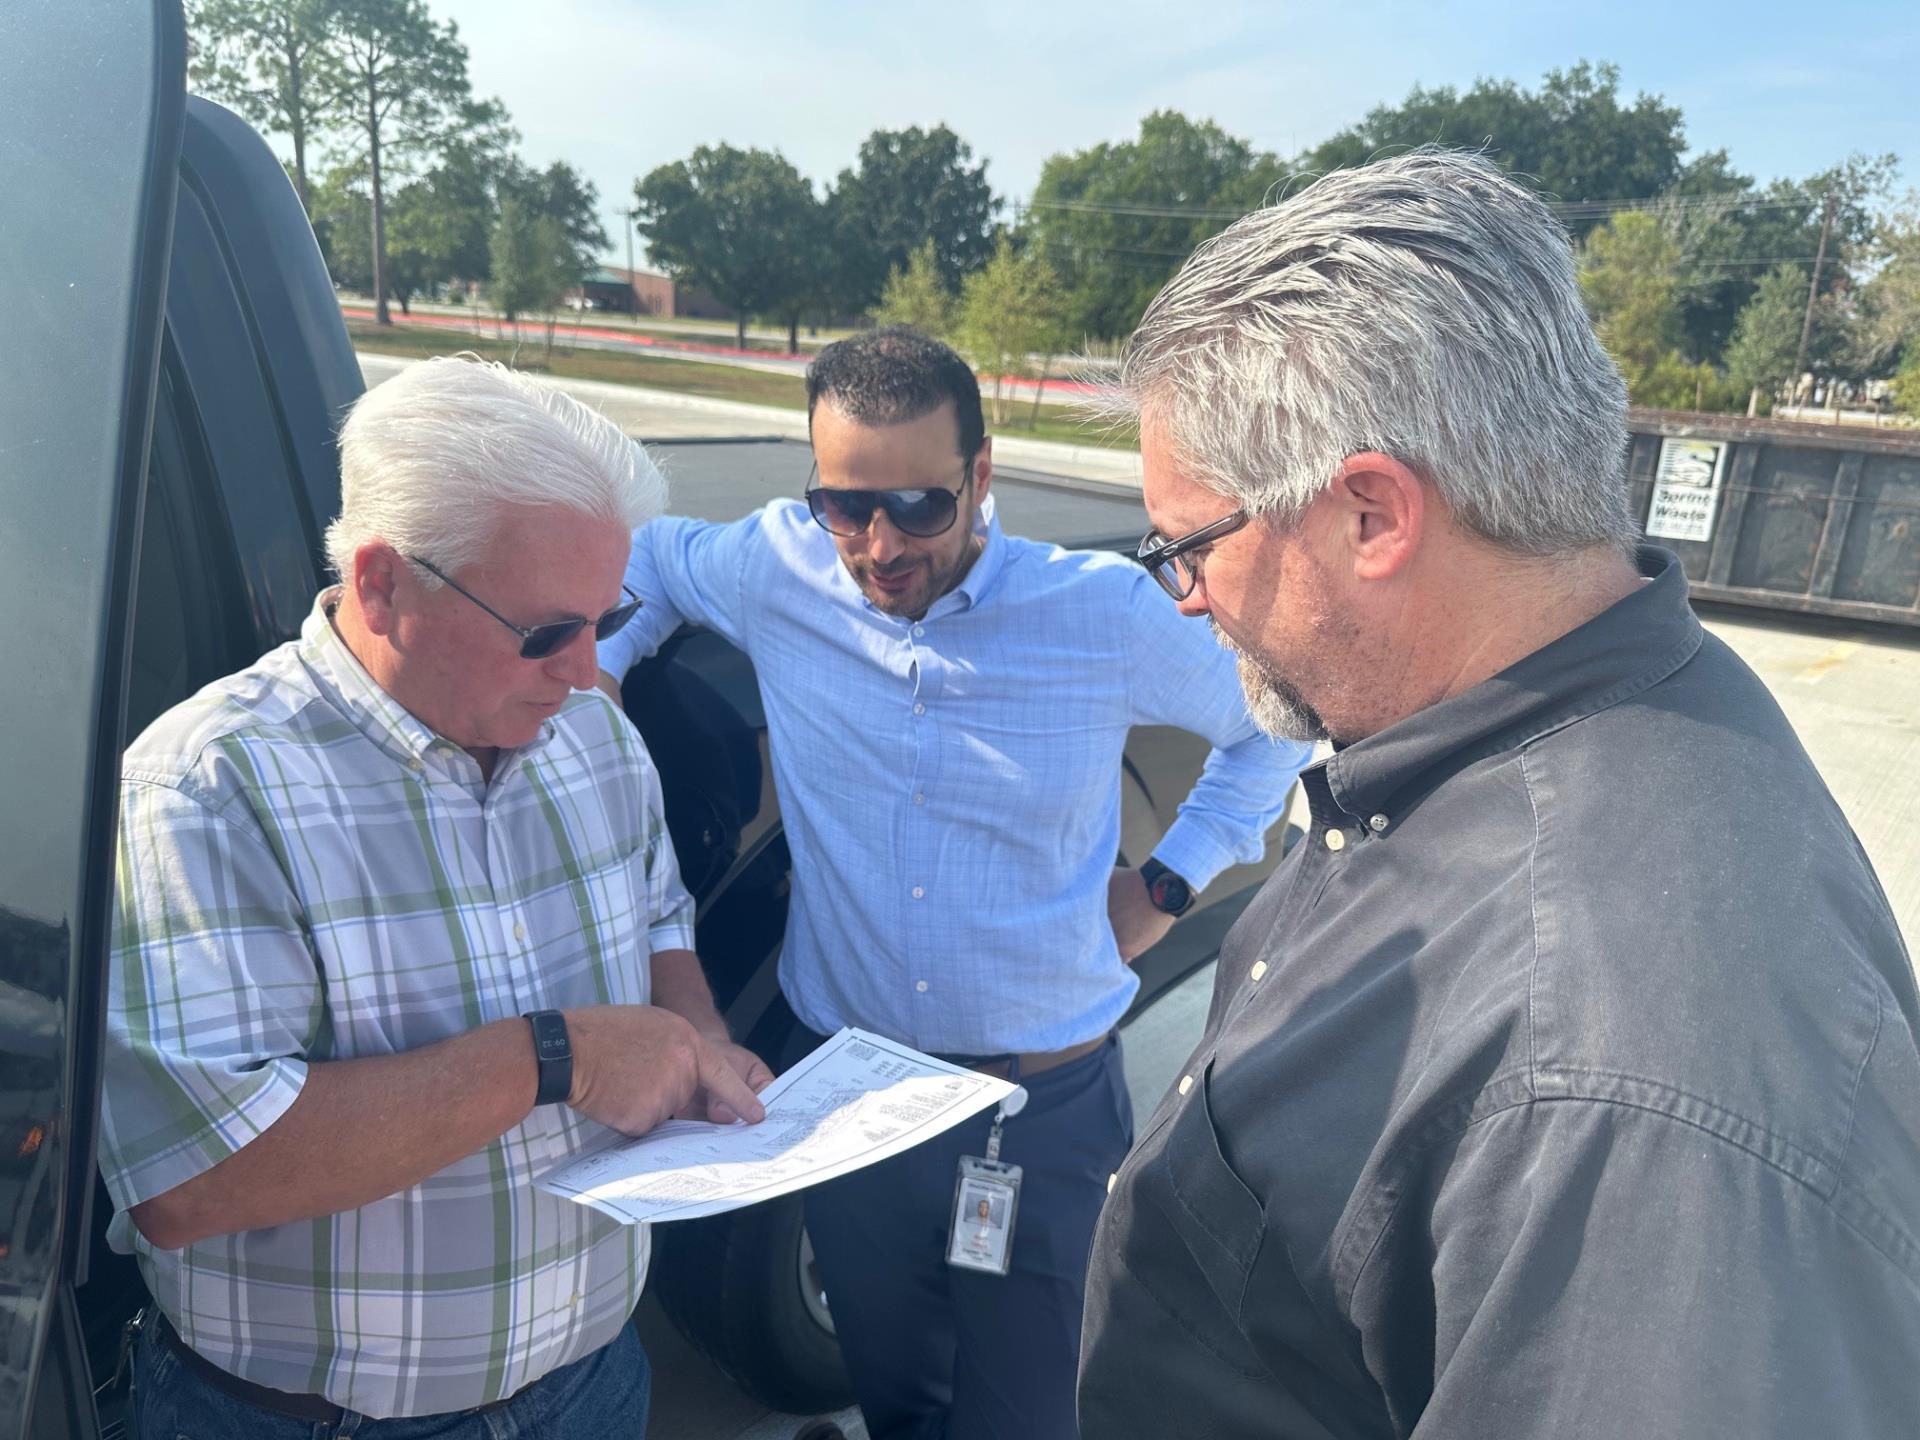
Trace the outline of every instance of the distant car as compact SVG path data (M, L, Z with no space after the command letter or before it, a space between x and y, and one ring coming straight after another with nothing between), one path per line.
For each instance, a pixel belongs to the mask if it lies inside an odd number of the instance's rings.
M134 1263L104 1247L110 1205L94 1168L119 759L124 743L172 704L296 634L324 577L321 531L339 505L335 425L364 384L311 230L278 159L237 116L184 93L185 38L176 0L63 0L61 5L0 6L0 192L12 197L0 235L0 294L9 329L0 357L0 669L9 765L0 812L0 1440L90 1440L123 1432L120 1333L146 1297ZM773 1054L790 1023L774 977L790 874L757 688L748 660L713 633L688 630L628 679L627 706L658 760L682 871L699 904L698 944L735 1033ZM801 1413L843 1405L849 1393L794 1200L659 1231L653 1282L679 1326L761 1401ZM1136 731L1123 774L1125 854L1142 859L1197 773L1205 749L1177 731ZM1266 864L1237 871L1138 966L1144 983L1136 1015L1215 957L1223 933L1282 850L1277 833ZM1061 541L1124 544L1139 532L1138 507L1086 493L1008 481L1009 497ZM802 487L804 447L743 445L698 453L742 484L736 504Z

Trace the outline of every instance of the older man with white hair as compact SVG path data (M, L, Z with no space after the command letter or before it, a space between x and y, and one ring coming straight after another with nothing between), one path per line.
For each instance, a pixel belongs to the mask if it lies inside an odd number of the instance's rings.
M1079 1384L1083 1434L1124 1437L1866 1437L1913 1433L1920 1408L1920 1003L1899 932L1858 842L1763 685L1692 613L1678 559L1636 544L1625 484L1625 387L1583 313L1566 234L1536 198L1478 157L1425 150L1323 179L1288 202L1246 217L1192 257L1144 315L1126 363L1123 399L1142 421L1149 569L1240 652L1243 685L1264 729L1334 741L1333 757L1302 773L1313 827L1228 936L1202 1041L1113 1185L1095 1243Z
M632 529L662 508L663 483L637 444L573 399L495 365L444 359L416 366L361 398L342 430L343 506L326 539L341 583L318 597L301 635L162 716L125 755L101 1164L116 1206L111 1242L136 1254L155 1301L134 1361L140 1434L479 1438L507 1433L643 1435L650 1375L629 1321L645 1276L648 1236L533 1188L541 1171L618 1133L641 1133L676 1112L758 1119L766 1068L729 1042L692 951L692 905L680 884L651 763L633 728L594 687L596 646L637 608L620 583Z

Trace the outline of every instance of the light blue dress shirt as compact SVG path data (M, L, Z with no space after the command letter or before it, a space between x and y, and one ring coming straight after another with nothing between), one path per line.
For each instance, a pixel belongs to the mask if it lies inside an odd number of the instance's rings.
M846 572L830 538L799 501L781 500L731 525L663 518L636 530L625 582L647 602L631 623L598 650L602 669L621 678L687 620L714 629L746 653L757 669L794 879L779 979L799 1019L821 1033L852 1023L933 1052L982 1055L1060 1049L1101 1035L1124 1014L1139 982L1118 952L1105 907L1120 836L1122 759L1130 725L1174 725L1209 739L1215 750L1154 856L1198 888L1232 863L1255 861L1310 748L1266 738L1251 725L1233 661L1204 625L1187 618L1137 564L1117 554L1069 551L1002 533L989 500L982 509L986 546L962 582L917 623L876 610Z

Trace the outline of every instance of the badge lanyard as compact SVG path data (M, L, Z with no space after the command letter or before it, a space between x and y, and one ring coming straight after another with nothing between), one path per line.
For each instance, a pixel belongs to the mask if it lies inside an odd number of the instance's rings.
M1022 1179L1022 1167L1000 1161L1004 1122L1018 1114L1027 1102L1027 1091L1017 1086L1017 1060L1009 1076L1017 1087L1003 1099L995 1113L984 1157L962 1156L959 1161L949 1236L947 1261L953 1267L1004 1276L1010 1268L1011 1246Z

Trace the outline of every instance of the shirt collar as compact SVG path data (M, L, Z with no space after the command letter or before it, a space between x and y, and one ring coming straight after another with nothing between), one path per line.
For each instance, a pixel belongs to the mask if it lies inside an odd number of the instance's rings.
M300 655L320 686L357 730L384 751L414 770L433 762L464 782L479 779L478 761L453 742L440 736L405 708L374 679L335 629L331 617L342 590L336 585L320 592L301 630ZM517 762L543 748L555 730L550 719L530 743L499 756L494 769L495 785L517 766Z
M924 619L933 619L962 608L975 608L988 595L1004 568L1008 543L998 523L994 497L990 493L983 501L974 521L973 534L982 541L982 549L958 585L932 602ZM874 605L853 581L829 536L821 532L831 552L833 582L855 603L871 613L904 626L913 623L902 617L890 616Z
M973 531L984 540L981 552L953 592L963 598L968 607L976 607L988 593L1004 568L1007 543L998 521L995 497L990 493L982 500Z
M1450 774L1472 760L1514 749L1644 691L1682 667L1700 647L1704 633L1689 604L1687 581L1677 557L1662 548L1647 546L1638 551L1637 566L1649 580L1597 616L1481 684L1424 709L1390 727L1342 749L1323 764L1328 798L1349 815L1367 819L1391 812L1393 799L1443 767Z

